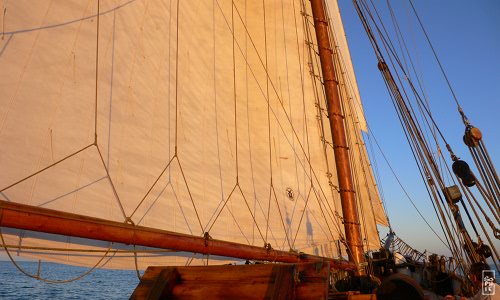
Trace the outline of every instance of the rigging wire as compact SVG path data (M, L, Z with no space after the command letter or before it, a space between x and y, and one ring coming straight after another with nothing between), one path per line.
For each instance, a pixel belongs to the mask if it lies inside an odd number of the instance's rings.
M493 250L493 254L497 257L493 261L497 269L499 269L498 261L500 261L500 256L497 251L496 248L489 235L485 228L485 227L476 210L471 199L472 198L477 206L479 208L486 220L492 228L496 238L499 238L495 235L500 232L499 231L499 230L495 228L488 216L485 213L483 209L479 204L477 200L469 188L464 188L465 192L466 199L468 200L471 207L482 229L482 230L490 244L490 246ZM463 185L461 181L459 185Z
M423 128L424 132L424 136L428 136L427 128L430 128L433 139L436 145L436 153L437 157L434 158L434 160L439 159L439 163L441 163L440 154L440 149L436 134L436 128L430 125L428 120L422 110L422 106L430 107L428 99L423 91L421 80L416 71L416 69L405 41L398 22L396 16L392 7L389 0L386 1L391 16L391 20L395 29L396 33L397 41L399 45L400 51L402 55L405 68L401 65L404 74L406 79L410 82L412 82L410 73L410 69L407 64L406 57L408 57L413 72L416 76L418 85L420 89L424 96L425 104L423 103L417 102L418 107L420 114L423 118L427 126ZM405 50L403 52L403 45ZM426 140L430 140L427 137ZM392 42L388 39L391 44ZM415 90L414 93L417 94ZM385 33L388 35L388 32ZM417 95L414 97L418 97ZM395 48L394 46L391 47Z
M310 192L314 189L315 195L320 207L321 208L325 207L326 215L322 212L325 220L329 220L328 216L338 222L339 219L335 217L332 209L329 203L324 201L326 198L321 184L316 185L315 181L313 186L313 180L319 182L318 177L312 170L312 164L310 160L311 155L309 153L309 149L307 150L306 159L312 174L303 177L308 177L311 183ZM178 108L178 103L179 67L178 58L177 56L176 67L176 77L175 82L176 90L176 94L175 98L176 102L175 106L176 112L175 139L175 153L173 157L169 162L167 166L157 179L156 183L162 175L165 170L168 169L170 163L172 162L173 158L177 158L177 162L179 163L179 167L191 201L193 202L193 206L196 212L200 226L202 226L201 221L198 215L196 206L193 198L191 194L190 189L188 184L178 156L178 140L177 142L178 134L178 121L179 117ZM177 53L179 49L179 0L177 3L177 32L176 36L177 42ZM139 207L146 198L152 189L155 184L154 183L130 216L129 216L127 221L131 221L131 219L136 212ZM273 85L273 84L268 74L267 80L268 90L269 88L269 84ZM236 43L234 35L234 25L233 28L233 51ZM267 98L268 103L268 107L270 107L270 100L269 89L268 92ZM272 191L277 202L276 190L272 187ZM301 140L298 137L297 133L294 131L293 133L299 142L300 144ZM113 188L115 195L119 202L118 194L113 186ZM106 170L112 186L113 184L109 175L109 171L106 167ZM98 147L99 154L104 165L104 160ZM97 122L95 119L95 134L97 131ZM241 188L238 184L238 188L244 197L245 197L242 190L241 192ZM278 99L283 107L283 102L279 96ZM305 148L300 145L304 153L306 153ZM289 113L286 118L290 118ZM327 222L327 225L330 226L329 222ZM306 146L309 147L309 142ZM283 223L283 217L281 216L282 221ZM295 150L294 149L294 153L297 154ZM266 75L267 73L267 67L266 69ZM96 69L96 75L98 72ZM97 101L97 95L95 100ZM257 223L255 220L254 218L254 222ZM290 124L292 122L289 120ZM236 136L236 141L238 138ZM231 8L234 9L235 7ZM123 213L123 206L122 211ZM271 157L271 151L270 154ZM279 204L278 207L279 210ZM269 214L269 208L268 211Z
M451 251L451 247L444 242L443 240L432 227L430 224L417 207L413 200L403 185L392 166L388 160L385 154L381 148L373 132L370 127L368 127L370 134L373 138L378 149L381 153L384 160L388 166L399 185L405 194L407 199L408 199L419 215L423 220L429 228L443 244L443 245Z
M367 133L366 138L367 136L370 152L369 158L372 163L375 179L375 186L379 188L378 189L380 195L381 201L382 206L386 215L386 217L388 225L390 231L393 231L391 225L389 216L390 214L387 208L386 200L384 191L381 183L382 179L381 179L379 171L378 164L373 147L372 139L372 135ZM369 128L367 125L367 129Z
M407 109L409 108L404 104L402 96L394 83L390 83L392 92L400 95L396 98L401 110L401 115L408 115L404 117L406 126L410 125L409 129L413 139L419 142L415 145L421 144L416 148L420 151L424 151L426 159L421 161L423 164L425 160L428 160L432 171L442 190L444 187L444 183L441 178L439 169L428 151L426 144L422 142L422 138L419 133L418 127L412 124L415 121L409 112L415 113ZM392 49L389 38L386 39L382 33L369 10L368 5L364 4L363 7L368 13L382 40L392 64L392 56L396 59L401 70L407 79L412 91L416 97L419 107L423 107L429 118L445 143L446 143L447 149L450 153L453 160L459 160L453 153L449 145L436 124L427 106L423 102L408 76L406 76L406 72L397 56L399 56ZM449 203L451 209L454 213L454 218L455 222L451 222L452 227L455 230L451 231L447 230L449 237L454 232L458 235L454 238L458 238L467 248L467 253L471 256L474 261L479 260L471 239L462 223L462 220L458 212L458 207L454 204ZM379 62L385 65L382 55L372 32L368 25L368 23L362 15L361 9L356 1L354 1L358 13L370 38L370 40L376 52L377 58ZM387 81L391 82L392 80L389 69L386 67L381 68L382 73L386 73L384 77ZM461 201L468 218L474 228L475 232L477 233L472 220L465 203ZM478 188L485 198L487 197L487 191L483 189L479 183ZM443 201L439 192L437 190L432 194L440 198L441 203L446 206ZM437 201L437 203L442 215L441 205ZM448 174L452 174L446 164ZM491 184L487 183L486 188L491 187ZM446 218L442 218L447 228L446 222ZM452 219L448 211L448 219ZM453 241L454 247L457 250L455 243ZM433 189L435 189L434 183L432 183ZM466 119L461 111L464 120ZM453 226L456 222L457 227ZM427 127L431 127L429 123ZM399 79L399 76L396 71L396 73ZM401 79L400 84L402 85ZM388 37L387 31L386 33ZM416 136L412 135L416 134ZM486 175L482 177L488 176ZM398 39L399 41L399 34Z
M99 37L100 29L99 31L100 25L100 0L97 0L97 8L96 29L96 44L95 65L95 97L94 118L94 145L97 145L97 125L98 105L98 83L99 75L98 77L99 69Z
M314 190L315 197L318 202L319 207L328 227L330 227L326 217L320 197L317 195L311 176L310 181L310 186L308 194L306 198L304 208L300 217L299 226L295 235L294 244L298 235L300 227L302 223L303 218L308 211L308 205L311 193ZM312 49L308 46L306 41L307 52L309 55L309 63L308 63L310 70L309 72L311 75L315 73L312 61L313 60ZM305 30L306 34L306 38L308 41L311 37L311 33L307 21L307 16L303 12L303 26ZM319 101L318 88L316 84L316 80L313 80L314 90L314 96L315 102L317 109L319 106ZM341 235L341 231L338 219L332 218L333 220L337 220L336 224L337 226L337 232ZM310 154L309 137L310 136L306 135L307 139L307 148L309 156ZM324 156L326 159L326 146L327 145L323 144L323 150ZM311 173L313 173L312 164L309 164L309 168ZM320 129L323 130L323 123L319 121ZM329 169L328 164L328 160L324 159L327 166L327 170ZM304 93L303 95L303 104L305 108L305 104ZM327 212L330 217L331 217L330 213L331 209L327 210ZM301 2L303 11L305 8L303 2ZM321 137L325 136L322 130ZM304 116L307 117L307 116L304 109ZM308 128L306 121L306 129ZM333 232L330 229L329 232ZM316 77L312 76L313 79ZM322 138L323 142L325 140ZM327 206L329 204L327 201Z
M310 157L307 153L303 144L301 141L290 117L283 105L283 102L277 90L275 85L274 85L266 68L265 69L266 73L270 86L273 90L282 109L283 114L285 115L288 122L288 124L292 125L291 129L294 137L297 141L300 147L301 152L305 155L304 157L309 165L312 165ZM248 30L244 23L243 26L248 36L251 43L257 54L260 64L265 68L265 63L259 54L256 46L248 31ZM313 178L319 185L319 189L323 195L320 199L327 198L324 191L319 183L320 181L314 169L311 169ZM241 21L242 19L240 12L235 5L235 9ZM277 124L283 132L283 125L276 119ZM249 67L249 69L255 78L255 75L245 57L246 62ZM241 48L236 40L236 44L241 52ZM258 83L257 83L261 89L262 94L264 92ZM329 203L327 202L326 206L329 206ZM266 101L270 101L267 97ZM273 114L275 112L271 111Z
M437 125L432 115L427 107L423 102L420 96L416 90L409 77L406 73L403 66L400 61L392 43L388 37L389 36L377 11L372 1L370 1L375 10L377 16L387 37L387 39L380 29L368 6L365 1L362 1L364 5L363 6L367 12L376 28L389 55L390 60L392 64L392 58L396 59L397 64L402 71L418 103L423 106L426 113L433 124L435 128L446 145L447 150L450 152L452 159L457 159L450 147L443 134ZM380 61L384 62L380 49L378 46L373 33L368 27L368 23L365 21L367 25L365 28L370 38L372 44L376 52L377 58ZM402 88L404 86L398 73L397 76ZM361 8L356 10L361 14ZM405 89L402 90L406 93ZM406 95L407 99L409 97ZM393 65L393 68L396 69ZM425 139L422 140L425 142ZM422 130L416 131L418 132Z
M268 74L266 81L266 98L269 99L267 104L268 138L269 165L270 175L270 181L268 201L267 212L267 216L266 221L267 219L265 239L264 243L268 245L267 236L268 238L269 222L270 218L271 200L273 189L273 170L272 166L271 131L270 105L269 90L269 82L270 78ZM268 70L268 64L267 37L266 14L265 0L262 0L263 14L264 43L265 59L265 64L264 66L265 70Z
M474 147L468 145L477 166L483 179L486 183L486 185L492 196L496 191L500 198L500 181L498 177L489 157L487 159L479 158L475 155ZM466 135L467 135L471 127L462 109L459 104L455 94L447 77L426 31L411 1L409 1L417 18L436 59L445 78L456 102L463 121L466 126ZM453 160L459 160L452 151L451 148L442 135L426 105L424 105L420 97L409 80L409 83L416 96L416 99L423 105L425 110L436 128L442 137L446 144L446 148L450 153ZM464 209L471 224L474 226L472 220L465 204L462 202ZM481 191L481 187L477 185L486 201L491 199L484 191ZM492 170L486 175L483 174L484 165L488 170ZM451 174L449 167L445 163L448 173L446 174ZM498 207L498 199L495 199L496 201L497 210L500 210ZM489 174L494 174L490 178ZM405 73L404 69L402 67L403 73Z
M434 56L438 62L442 72L445 78L457 104L459 112L460 112L467 127L468 122L465 122L466 119L456 97L454 92L441 64L427 33L415 9L411 0L409 1L416 16L429 44L433 51ZM483 168L483 164L488 166L488 162L484 161L478 162L478 158L474 154L473 147L469 147L471 150L471 152L482 177L487 186L492 193L494 193L490 183L485 177L489 177L486 175L484 175ZM472 220L465 204L462 202L466 213L472 226L475 228ZM478 187L486 200L490 199L486 193L480 190L482 189L478 181ZM448 173L451 173L448 168ZM492 168L492 169L494 173L494 168ZM495 212L492 210L493 214ZM467 136L467 130L466 133Z
M356 98L357 101L359 101L355 95L353 84L350 77L344 75L347 73L347 69L345 60L341 51L340 52L340 47L336 46L335 56L337 59L339 67L335 69L339 71L338 77L343 79L343 84L345 91L347 94L346 98L348 102L353 120L352 125L356 128L357 132L361 133L361 124L360 117L357 113L358 111L362 113L362 108L355 105L359 103L353 100ZM365 159L363 148L366 149L366 145L363 141L362 135L355 134L356 140L357 147L361 157L361 166L367 189L370 190L368 186L368 181L366 177L366 172L364 164L366 162ZM330 36L333 41L330 43L337 44L335 41L335 36L332 31L334 26L330 26ZM371 198L371 194L369 193L370 200L370 205L372 212L375 218L375 214L373 211L373 204ZM382 200L381 206L384 207L384 211L386 211L385 204L382 196L381 198ZM371 165L368 161L368 169ZM375 181L375 190L377 185ZM386 218L389 223L388 218L386 214Z
M336 77L339 83L339 97L345 101L341 101L342 109L343 114L351 117L349 118L344 118L345 129L350 160L351 168L351 173L353 177L354 185L357 189L358 193L355 194L355 200L357 203L357 207L362 223L361 221L364 237L365 250L369 250L369 237L367 225L368 223L365 208L360 198L362 187L360 182L360 178L354 157L355 152L357 149L359 156L358 158L367 193L367 201L369 202L373 218L373 225L376 224L375 214L373 207L371 195L364 167L364 160L361 154L362 152L362 142L358 139L361 132L359 125L359 120L356 115L352 105L352 98L347 90L344 75L346 70L342 70L339 54L339 48L336 43L334 34L330 30L331 45L334 45L335 50L333 54L335 67ZM368 260L368 273L372 273L372 264ZM375 226L377 240L379 240L379 233L377 227ZM354 129L353 133L350 127L351 125Z
M461 109L458 99L445 72L444 69L432 43L431 42L426 30L413 4L412 0L408 0L413 11L424 34L429 45L438 64L442 74L444 77L447 83L448 87L459 110Z
M265 66L264 60L260 56L255 44L247 28L237 7L235 6L234 8L240 19L251 44L254 49L255 50L260 63L264 68L267 74L268 82L272 88L280 104L287 121L292 126L291 128L294 138L296 138L302 152L305 156L306 161L311 167L311 162L310 157L307 153L304 146L300 140L296 130L293 126L293 124L288 114L284 108L283 103L275 87ZM315 171L311 168L312 173L310 178L319 183L320 181ZM249 70L254 78L256 76L246 57L244 56L245 61ZM276 120L279 127L283 131L283 126L279 120ZM259 83L257 82L262 94L265 96L266 95ZM235 43L241 53L242 50L236 39ZM221 12L223 11L217 0L216 2ZM224 15L224 17L226 20L226 25L231 28L228 22ZM322 195L324 195L323 189L319 186ZM317 201L322 201L320 196ZM266 101L269 102L269 100L266 96ZM330 227L329 223L326 224ZM326 205L329 205L328 201ZM273 114L275 112L271 111ZM295 152L296 156L298 154Z
M472 225L472 227L478 236L479 239L479 234L477 231L473 221L467 208L467 207L463 201L464 200L460 200L471 225ZM451 172L447 164L444 164L445 168L446 166L447 174L451 174ZM394 17L393 19L396 27L399 28L399 27L397 24L397 19L396 21ZM478 165L480 171L482 170L481 166L476 161L476 165ZM388 1L389 8L391 9L391 14L392 12L392 10L390 6L390 4ZM485 195L485 199L489 199L490 198ZM434 56L435 54L437 59L437 56L435 52L434 51ZM452 177L452 179L455 184L455 181ZM417 76L417 80L418 78L420 84L420 80ZM408 55L410 58L410 59L412 58ZM439 150L439 146L438 144L438 148ZM481 173L481 175L483 175L482 172ZM443 71L442 67L441 70ZM480 221L479 219L478 221ZM413 8L414 10L414 7ZM427 37L428 39L428 36ZM404 40L403 41L404 43ZM451 89L451 86L450 87ZM437 141L436 142L437 144ZM471 149L472 151L472 148ZM484 176L483 177L484 179Z
M332 174L329 160L328 159L329 149L326 135L329 127L324 124L328 121L325 121L326 114L321 113L325 110L326 103L321 103L321 99L325 100L325 94L324 87L319 76L314 74L321 72L313 67L320 65L318 53L314 51L311 43L307 43L308 47L310 75L312 75L315 93L314 92L315 104L317 108L317 116L320 129L320 134L323 147L323 154L326 166L327 176L329 182L330 190L333 199L335 199L334 186L331 180ZM335 207L332 209L328 200L325 205L328 209L327 211L332 220L335 219L339 234L342 234L339 218L334 217L338 216L337 209L335 206L335 201L332 201ZM312 40L312 31L310 27L314 26L312 23L306 22L310 16L304 14L304 25L308 34L308 41ZM335 190L338 194L338 186ZM322 94L320 95L320 90Z
M236 179L236 184L240 183L239 182L239 175L238 142L238 134L237 111L237 105L236 82L236 68L235 45L235 36L234 11L234 0L232 0L231 7L231 25L232 31L232 52L233 74L233 89L234 111L234 119L235 141L235 157ZM265 12L264 14L264 20L265 18ZM267 62L267 57L266 60Z
M381 56L381 52L379 47L374 38L374 36L366 20L363 16L361 10L361 8L355 0L354 2L356 9L362 20L363 26L364 24L365 29L369 34L370 39L369 39L372 44L373 48L376 49L375 53L379 61L382 60ZM379 148L380 150L380 147L377 142L378 149ZM389 86L386 87L389 89ZM367 7L365 4L365 8ZM392 93L391 96L392 98ZM372 135L373 137L373 132Z
M428 151L427 145L423 141L419 133L418 127L414 125L414 121L410 114L410 112L404 105L403 99L392 78L385 67L383 69L384 77L388 82L390 89L395 96L392 101L397 100L394 104L397 106L404 107L401 111L401 117L403 117L402 121L405 121L401 124L406 124L410 133L412 137L414 146L417 149L421 149L417 146L419 145L423 147L421 150L425 151L425 156L429 159L433 158ZM457 231L455 230L450 231L446 219L443 214L440 204L436 202L441 213L441 217L447 230L449 236L452 237L452 233ZM439 198L442 203L440 195L436 190L435 192L436 187L432 184L430 184L433 197L437 202ZM434 174L438 175L437 170L434 163L430 159L430 166L432 171L433 169ZM421 163L426 166L424 157L422 153L418 152ZM455 243L455 239L451 239L454 251L453 252L459 251ZM437 178L439 183L441 184L439 176ZM454 221L451 224L454 229ZM428 171L425 172L430 175ZM449 219L451 217L448 215Z

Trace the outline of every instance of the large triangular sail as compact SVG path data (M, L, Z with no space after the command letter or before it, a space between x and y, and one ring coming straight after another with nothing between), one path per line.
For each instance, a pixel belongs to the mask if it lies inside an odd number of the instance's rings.
M66 1L6 2L2 18L3 30L0 46L0 164L0 196L2 200L197 236L207 235L217 239L255 246L271 245L274 249L299 251L329 257L338 256L337 246L344 236L330 132L327 119L308 1L200 1L195 3L179 1ZM175 265L206 264L207 256L138 247L2 227L4 245L12 254L80 265L104 264L113 268L132 268L163 264ZM337 5L328 1L333 38L339 46L335 59L340 73L350 74L341 78L353 171L355 176L358 206L362 219L365 251L380 247L376 224L387 224L361 135L366 126Z

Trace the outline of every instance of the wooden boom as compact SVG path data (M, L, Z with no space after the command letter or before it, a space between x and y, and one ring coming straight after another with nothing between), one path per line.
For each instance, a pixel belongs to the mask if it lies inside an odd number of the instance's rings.
M330 262L330 266L335 269L355 270L356 266L352 263L342 260L265 248L179 233L96 218L49 209L4 201L0 199L0 226L19 229L56 234L113 242L196 253L215 255L243 259L290 263L324 261Z

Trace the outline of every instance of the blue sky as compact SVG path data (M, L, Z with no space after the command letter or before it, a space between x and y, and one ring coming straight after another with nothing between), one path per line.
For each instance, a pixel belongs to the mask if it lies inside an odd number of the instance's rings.
M471 122L483 132L484 139L494 162L500 166L500 122L500 1L492 0L469 1L461 0L432 1L428 0L413 0L414 4L434 46L458 99ZM397 174L423 214L442 235L436 217L422 183L381 77L376 65L376 58L357 16L351 0L340 0L339 2L367 120L376 137ZM416 65L422 75L434 116L456 155L472 164L468 149L462 143L464 128L451 95L434 59L414 19L405 18L400 25L410 30L406 40L418 57ZM381 156L377 153L377 160L390 219L396 233L411 245L418 249L447 254L445 247L428 229L404 195ZM399 16L412 15L408 0L399 0L390 2ZM381 8L382 15L386 5L386 1L375 1ZM388 30L394 30L390 22L386 24ZM496 247L500 249L500 244L497 239ZM448 162L450 157L445 153Z

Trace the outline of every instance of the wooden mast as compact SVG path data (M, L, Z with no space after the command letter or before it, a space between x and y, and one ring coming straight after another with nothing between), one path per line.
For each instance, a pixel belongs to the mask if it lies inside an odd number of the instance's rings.
M196 253L222 256L245 259L289 263L308 262L329 261L331 267L337 269L355 269L354 265L350 262L328 258L277 250L202 237L183 234L146 227L112 221L59 211L0 200L0 227L5 227L71 236L113 242Z
M325 15L323 0L311 0L311 4L316 34L327 103L328 114L330 122L339 188L341 200L346 239L348 250L349 260L358 265L358 271L358 275L365 275L365 270L359 267L359 264L365 261L362 241L360 224L356 204L354 187L351 172L349 156L344 125L337 80L335 74L333 58L333 52L330 44L328 30L328 22Z

